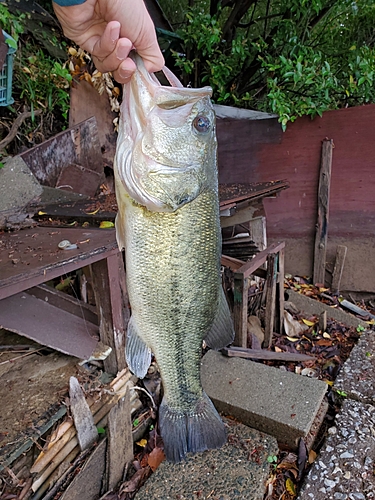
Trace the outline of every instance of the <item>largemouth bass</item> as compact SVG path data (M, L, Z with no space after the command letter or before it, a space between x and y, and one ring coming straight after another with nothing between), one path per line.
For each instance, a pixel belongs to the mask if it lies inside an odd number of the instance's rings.
M184 88L173 74L165 68L164 72L172 86L162 86L154 75L148 74L139 55L135 57L137 69L130 82L124 86L115 163L116 196L119 208L116 221L116 233L120 249L125 248L127 285L132 314L127 331L126 358L131 371L141 378L145 376L151 361L151 352L155 355L162 379L164 395L159 411L159 424L167 459L174 462L181 461L188 452L196 452L222 446L226 440L225 427L213 404L203 391L200 380L200 364L203 339L211 347L217 349L228 345L233 340L234 332L229 310L221 285L220 270L221 234L220 230L216 152L215 117L210 99L211 87L198 89Z

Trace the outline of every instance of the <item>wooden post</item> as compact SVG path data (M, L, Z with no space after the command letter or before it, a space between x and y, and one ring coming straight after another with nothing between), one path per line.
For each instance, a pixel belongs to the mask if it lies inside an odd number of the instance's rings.
M271 344L274 326L275 315L276 297L276 284L277 276L278 258L278 254L270 254L267 259L267 267L266 290L265 324L265 332L264 345L267 349Z
M104 361L104 367L107 372L115 374L119 371L126 367L125 354L125 335L127 324L124 324L124 317L129 318L129 312L124 312L124 308L128 308L127 298L123 296L126 290L125 283L125 273L121 252L92 264L92 275L95 298L99 321L100 340L105 344L112 347L112 352Z
M244 277L243 273L237 271L234 275L234 299L233 318L235 333L234 345L240 347L247 347L247 327L248 305L248 279Z
M277 294L278 312L277 316L278 318L278 333L283 334L284 318L284 286L285 266L284 261L285 263L285 248L281 248L279 252L278 265L278 283Z
M332 164L333 140L329 139L325 139L322 144L321 164L320 173L318 193L318 215L316 229L314 255L313 280L314 284L324 284L325 280L325 273L326 255L328 228L329 208L330 186Z
M343 272L344 264L347 252L347 246L337 245L336 258L333 272L332 279L331 289L333 293L338 295L340 290L342 274Z

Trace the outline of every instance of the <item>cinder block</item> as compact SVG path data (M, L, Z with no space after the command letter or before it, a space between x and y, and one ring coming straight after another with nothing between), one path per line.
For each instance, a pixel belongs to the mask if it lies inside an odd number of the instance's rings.
M225 415L231 415L250 427L274 436L280 444L295 449L300 437L305 438L308 434L320 407L327 389L327 385L319 380L298 375L259 363L239 358L227 358L218 352L210 350L203 358L201 372L202 386L219 411Z

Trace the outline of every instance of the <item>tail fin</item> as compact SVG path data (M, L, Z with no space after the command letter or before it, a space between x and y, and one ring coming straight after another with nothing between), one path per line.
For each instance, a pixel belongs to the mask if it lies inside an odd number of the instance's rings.
M204 392L202 397L198 400L192 409L187 411L170 408L163 399L159 412L159 418L160 430L164 443L164 449L167 460L175 463L183 460L188 452L196 453L209 449L220 448L226 441L226 432L224 424L210 399Z

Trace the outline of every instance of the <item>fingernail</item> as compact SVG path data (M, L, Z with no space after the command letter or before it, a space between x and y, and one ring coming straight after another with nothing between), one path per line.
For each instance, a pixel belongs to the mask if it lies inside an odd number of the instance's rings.
M115 27L110 30L110 34L112 42L117 42L117 41L119 38L120 33L120 29L119 27Z
M133 72L130 71L126 69L124 69L120 67L119 70L119 76L120 76L122 80L124 80L128 81L131 77L133 73Z
M129 54L129 46L119 45L118 49L117 47L116 55L118 59L123 60L127 58Z

